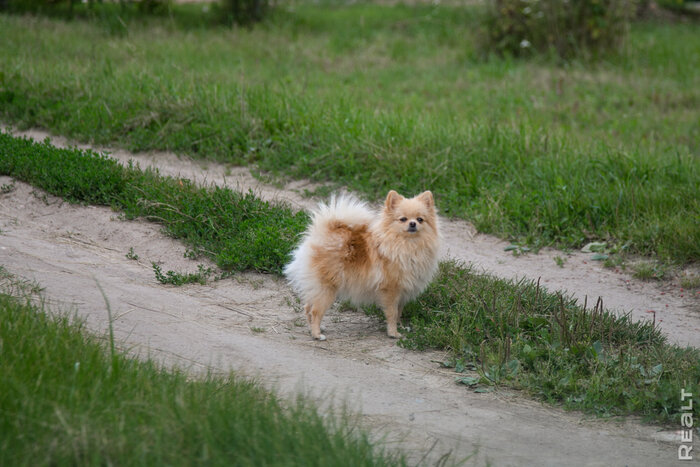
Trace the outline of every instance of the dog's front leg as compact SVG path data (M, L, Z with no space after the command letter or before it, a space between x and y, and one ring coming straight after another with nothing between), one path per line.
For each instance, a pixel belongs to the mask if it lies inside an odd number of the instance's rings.
M400 314L398 294L386 294L383 298L382 305L387 323L387 335L392 338L401 338L402 336L397 329Z

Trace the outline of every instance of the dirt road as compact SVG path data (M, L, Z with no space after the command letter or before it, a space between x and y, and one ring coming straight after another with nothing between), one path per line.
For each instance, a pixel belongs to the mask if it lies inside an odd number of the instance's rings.
M286 283L273 277L251 274L208 284L179 287L165 286L156 282L150 262L161 263L163 270L194 271L199 263L183 258L184 246L160 233L158 226L144 222L120 220L110 209L70 205L16 181L14 190L0 196L0 263L12 273L39 282L51 304L76 310L96 333L105 333L108 324L107 309L98 282L109 301L116 335L124 349L196 371L232 369L255 378L289 396L301 390L332 405L344 402L359 413L362 424L373 429L390 448L396 446L408 452L414 462L432 463L448 452L455 461L473 454L469 464L525 465L671 465L677 457L676 433L632 421L597 421L534 402L508 390L478 395L454 383L454 374L436 364L444 355L404 351L384 336L382 324L359 313L331 311L326 319L328 342L311 342L305 322ZM634 281L587 261L583 253L569 258L562 269L552 259L557 252L515 258L503 251L503 242L477 234L464 222L444 222L446 253L470 261L498 275L542 277L543 284L552 289L565 288L579 295L602 296L607 305L639 312L635 315L648 320L646 309L658 309L657 319L673 340L700 346L700 312L696 299ZM201 182L225 183L245 189L252 186L263 197L287 200L300 208L310 204L292 191L262 186L245 171L211 166L207 168L164 154L137 157L142 166L154 161L165 175L178 173ZM132 247L139 260L125 257ZM123 160L133 155L117 152L113 154ZM0 185L11 182L7 177L0 177Z

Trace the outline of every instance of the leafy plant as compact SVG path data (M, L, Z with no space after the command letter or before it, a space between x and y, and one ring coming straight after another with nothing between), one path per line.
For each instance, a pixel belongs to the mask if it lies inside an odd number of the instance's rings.
M125 255L127 259L132 259L130 260L138 261L139 257L139 255L135 253L134 249L135 248L131 247L130 248L126 255Z
M152 267L154 271L156 278L160 283L178 286L191 283L198 283L202 285L206 284L207 281L213 272L211 268L204 268L206 266L199 264L197 272L192 273L180 273L170 270L165 273L162 272L162 268L156 263L152 263Z
M10 182L12 183L4 184L0 185L0 194L6 194L11 192L14 191L15 187L15 182Z

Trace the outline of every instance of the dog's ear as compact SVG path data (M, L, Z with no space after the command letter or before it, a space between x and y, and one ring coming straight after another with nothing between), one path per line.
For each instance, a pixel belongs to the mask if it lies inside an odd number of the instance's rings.
M388 211L392 211L400 201L404 199L405 198L396 192L396 191L392 190L388 193L385 203L385 206Z
M418 200L422 202L429 208L433 208L434 206L434 199L432 194L431 191L426 191L416 197Z

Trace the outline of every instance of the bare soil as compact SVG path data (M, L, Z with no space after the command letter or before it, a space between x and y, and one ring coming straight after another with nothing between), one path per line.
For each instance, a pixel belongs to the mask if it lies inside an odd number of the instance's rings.
M599 420L538 403L507 389L480 395L454 383L454 373L438 364L446 356L438 352L419 353L404 350L385 336L382 323L359 312L332 310L325 319L327 342L312 342L295 298L282 279L260 274L245 274L204 285L168 286L157 283L150 263L160 263L163 270L195 271L202 261L184 258L185 246L162 234L158 225L140 221L125 221L108 208L71 205L18 181L13 191L0 195L0 264L10 272L42 285L48 302L61 310L75 310L95 333L104 334L109 324L107 298L117 339L124 350L196 372L232 370L254 378L288 396L304 391L328 407L347 404L388 448L402 448L414 463L434 463L449 452L454 462L472 455L467 465L669 465L677 459L678 433L629 419ZM608 308L630 311L635 319L649 319L654 309L657 322L673 342L700 347L700 308L699 299L671 282L661 284L636 281L624 273L606 269L582 253L569 254L562 269L552 259L563 252L552 250L516 257L503 250L506 242L476 233L469 223L444 219L442 223L445 255L461 259L497 276L539 278L548 289L565 289L592 304L600 294ZM201 183L214 183L244 190L252 189L263 198L286 201L296 207L307 208L315 203L298 194L309 185L299 181L281 189L259 182L245 169L200 164L168 153L138 154L110 150L112 157L158 167L162 174L183 176ZM47 134L30 131L29 135L42 140ZM132 247L139 260L125 257ZM53 137L53 144L66 145L65 140ZM12 182L8 177L0 177L0 185Z

